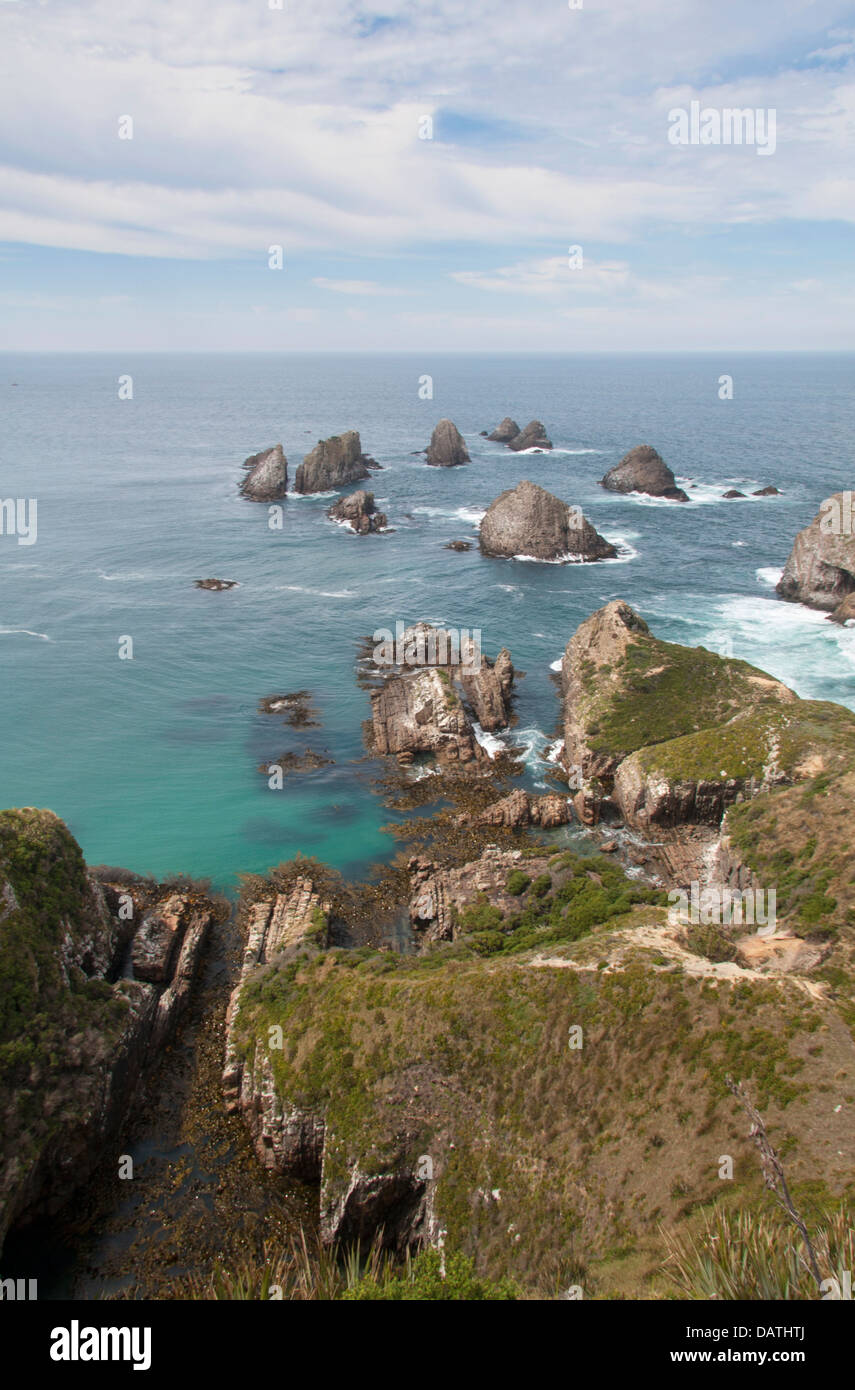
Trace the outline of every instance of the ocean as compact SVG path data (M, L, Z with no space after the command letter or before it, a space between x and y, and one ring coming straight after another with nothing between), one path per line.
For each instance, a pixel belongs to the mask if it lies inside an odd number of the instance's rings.
M382 827L394 819L372 787L378 766L365 756L361 731L370 703L355 679L360 638L419 619L480 631L487 656L506 644L523 672L510 742L526 750L528 785L545 785L542 752L556 736L559 708L551 670L579 622L614 597L628 600L664 639L726 651L766 669L806 696L855 705L855 630L835 628L822 614L777 600L773 589L794 538L830 492L855 487L855 358L852 354L672 356L270 355L0 355L0 496L38 499L37 543L0 536L1 804L50 807L68 823L90 864L121 865L141 873L202 875L231 893L241 872L259 872L302 851L357 877L396 849ZM283 529L269 529L267 507L238 495L244 457L281 440L290 474L317 440L353 427L382 467L367 484L393 530L358 538L325 518L332 496L285 499ZM619 559L590 565L555 565L481 557L476 523L492 498L527 477L577 505L620 550ZM692 496L688 506L606 493L597 481L631 446L654 444ZM518 455L481 437L505 417L543 420L555 447L551 453ZM433 469L418 455L443 415L456 421L473 460L461 469ZM304 689L311 691L320 726L296 730L257 710L261 697ZM271 789L257 765L310 747L333 762ZM748 492L769 484L783 496L723 501L730 486ZM214 576L239 582L227 593L200 592L193 580ZM733 377L733 400L719 400L720 375ZM133 660L120 660L120 638L133 638ZM133 399L119 399L122 376L132 376ZM444 549L454 539L476 542L466 553ZM432 377L433 399L419 395L423 377Z

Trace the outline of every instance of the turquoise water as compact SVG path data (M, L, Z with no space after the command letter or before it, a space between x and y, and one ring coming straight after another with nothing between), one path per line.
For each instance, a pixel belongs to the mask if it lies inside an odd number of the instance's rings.
M680 357L13 355L0 355L1 496L38 498L38 540L30 547L0 536L0 659L2 663L0 803L49 806L67 821L91 863L121 864L140 872L204 874L228 889L241 871L259 871L301 849L356 875L395 848L380 828L392 818L374 793L360 735L369 700L354 680L358 640L376 629L423 618L481 630L487 655L506 643L523 670L514 740L529 749L530 782L543 780L539 753L555 733L558 708L550 670L579 621L612 597L630 600L663 638L731 650L791 683L802 694L855 705L855 633L775 598L773 584L796 533L830 491L855 487L855 359L852 355ZM369 484L395 532L358 539L325 519L331 498L286 499L284 529L269 530L267 508L241 499L236 489L245 456L281 439L291 475L318 437L359 428L364 446L384 467ZM448 539L475 539L478 517L495 495L527 476L582 507L598 529L621 546L621 560L593 566L537 565L445 550ZM596 482L629 446L654 443L678 474L696 484L689 507L607 495ZM557 449L550 455L517 455L478 436L505 415L543 420ZM442 415L453 418L466 437L473 463L457 470L432 470L414 455ZM298 732L256 711L262 695L311 689L323 727ZM256 764L304 746L327 750L335 764L270 790ZM782 498L725 502L723 490L781 486ZM193 580L209 576L238 580L240 588L221 594L196 591ZM134 400L118 400L118 376L133 375ZM734 400L718 400L718 376L734 377ZM134 660L118 660L119 637L133 636ZM419 399L419 377L433 375L434 399Z

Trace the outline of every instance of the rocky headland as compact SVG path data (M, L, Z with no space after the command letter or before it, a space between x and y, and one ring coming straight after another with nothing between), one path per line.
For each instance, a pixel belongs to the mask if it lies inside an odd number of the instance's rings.
M840 492L826 500L812 522L797 535L776 590L780 597L831 613L839 621L847 621L838 612L855 591L855 511L852 492Z

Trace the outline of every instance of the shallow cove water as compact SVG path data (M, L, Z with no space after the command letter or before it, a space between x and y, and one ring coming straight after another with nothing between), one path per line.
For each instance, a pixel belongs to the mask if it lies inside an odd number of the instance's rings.
M4 737L0 803L48 806L66 820L90 863L120 864L141 873L206 875L230 892L240 872L261 870L302 850L356 876L396 847L380 828L393 818L374 792L360 734L369 699L354 678L360 637L421 618L479 630L488 656L506 644L524 672L510 741L527 749L529 785L543 781L542 751L554 736L559 708L549 670L579 622L611 598L628 599L663 638L728 651L771 671L804 695L855 704L855 630L835 628L820 614L776 600L773 585L794 537L831 491L852 487L851 443L855 430L853 355L727 355L719 356L29 355L0 357L4 494L38 499L38 539L31 547L1 536L0 660L6 670L0 697ZM282 531L268 528L268 507L243 500L236 492L244 457L281 439L291 475L316 440L350 427L360 430L364 449L384 466L368 483L393 530L358 538L325 518L331 497L287 498ZM621 551L619 560L583 566L496 560L444 548L450 539L477 540L477 522L491 499L526 476L576 504ZM607 494L597 481L632 445L657 446L693 499L685 505ZM522 425L536 415L556 446L551 453L517 455L480 437L508 413ZM452 418L465 436L472 462L457 469L433 469L417 454L441 416ZM321 726L296 730L257 710L260 697L310 689ZM308 747L334 761L271 792L257 764ZM724 501L728 487L750 492L772 482L784 496ZM215 576L240 585L221 593L196 590L193 580ZM734 400L718 399L718 377L726 371L734 378ZM118 399L118 377L133 375L133 401ZM419 399L419 378L433 376L433 400ZM133 637L133 661L117 657L123 636Z

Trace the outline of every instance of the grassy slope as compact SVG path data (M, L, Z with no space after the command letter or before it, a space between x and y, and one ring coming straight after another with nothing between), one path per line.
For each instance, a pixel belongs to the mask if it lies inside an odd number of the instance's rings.
M623 947L629 927L662 921L663 908L629 903L603 927L579 929L579 902L568 900L564 941L552 918L561 887L537 900L532 884L521 897L518 923L489 928L508 938L485 957L479 933L424 957L399 957L379 952L313 952L262 973L246 988L241 1016L246 1046L277 1022L285 1030L286 1050L271 1054L278 1091L291 1102L326 1111L329 1136L327 1171L342 1180L355 1160L365 1172L416 1165L420 1155L431 1155L437 1177L437 1212L451 1246L473 1254L490 1275L512 1274L531 1287L574 1282L583 1262L605 1290L649 1291L647 1274L660 1246L659 1224L686 1223L693 1208L728 1193L756 1203L759 1191L756 1161L745 1139L745 1125L723 1085L725 1071L745 1080L769 1116L795 1182L821 1175L837 1190L850 1178L845 1158L855 1134L855 1052L849 1031L832 1005L812 999L794 983L691 979L649 950ZM605 912L620 906L621 886L615 879L600 887L587 877L583 894L605 894ZM736 1181L725 1185L716 1175L723 1152L736 1158ZM568 1048L568 1029L583 1028L582 1051Z

